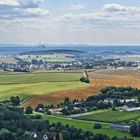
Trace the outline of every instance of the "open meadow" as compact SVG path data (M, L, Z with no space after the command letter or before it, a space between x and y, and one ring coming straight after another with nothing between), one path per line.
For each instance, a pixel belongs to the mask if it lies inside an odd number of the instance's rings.
M100 112L97 111L96 113L96 111L92 113L87 115L82 115L74 118L77 119L83 120L94 121L103 122L114 123L118 123L130 120L132 120L136 119L140 117L140 115L139 111L129 112L121 111L123 112L117 111L108 110L104 110Z

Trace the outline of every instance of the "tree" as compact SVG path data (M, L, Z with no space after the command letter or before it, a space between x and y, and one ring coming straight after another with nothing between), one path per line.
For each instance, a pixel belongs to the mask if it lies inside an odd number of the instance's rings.
M90 83L89 79L86 77L81 77L80 80L81 82Z
M16 96L12 96L10 99L11 103L15 106L21 105L20 104L20 98L18 96L14 97Z
M137 124L135 123L133 123L130 128L130 134L132 134L132 136L137 136Z
M38 104L35 109L35 111L40 112L44 112L45 107L44 106L43 104Z
M101 129L102 127L103 126L99 123L95 123L93 127L95 128L93 129Z
M12 135L12 132L6 129L1 129L0 132L0 139L3 140L15 140L16 139L14 135L13 133Z
M32 107L28 106L25 111L26 115L27 113L28 115L33 113L33 111Z
M140 96L137 97L139 104L140 102Z
M62 135L64 140L71 140L69 132L66 130L62 130Z

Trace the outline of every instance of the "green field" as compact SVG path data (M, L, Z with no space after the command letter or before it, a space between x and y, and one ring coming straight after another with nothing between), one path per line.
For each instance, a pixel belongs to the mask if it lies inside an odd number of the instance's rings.
M46 94L57 91L73 89L80 88L86 86L88 86L88 84L82 83L79 80L82 74L83 73L57 73L53 72L51 73L35 73L19 74L11 73L1 74L0 77L0 100L7 99L11 96L16 95L20 96L22 99L26 98L30 96L37 95Z
M16 57L20 58L25 61L30 62L34 59L38 61L42 60L43 62L47 61L48 62L64 62L64 61L69 62L74 61L74 59L69 57L74 55L66 54L61 54L55 53L53 54L39 55L21 55Z
M140 56L138 55L136 56L123 56L119 58L123 61L140 61Z
M100 112L96 112L88 115L84 115L76 117L75 118L75 119L86 120L92 121L107 122L112 123L123 122L128 120L132 120L137 118L140 117L140 113L139 111L131 112L123 112L108 110L107 110Z
M48 82L76 82L80 81L80 77L82 76L82 73L65 73L59 72L61 73L53 72L51 73L27 73L19 74L11 73L1 74L0 77L0 84L24 84L31 83Z
M106 134L111 137L115 136L115 135L119 137L123 137L128 136L126 137L131 137L129 133L117 131L112 129L110 129L110 124L108 123L102 123L102 129L94 129L93 126L96 122L92 121L91 123L91 121L77 120L72 119L63 117L59 117L51 115L44 115L40 114L42 115L44 120L49 120L51 123L55 123L60 122L65 125L68 124L68 125L76 127L76 128L80 128L85 131L90 131L94 133L99 133ZM135 138L135 140L139 140L139 138ZM36 113L39 114L41 113Z

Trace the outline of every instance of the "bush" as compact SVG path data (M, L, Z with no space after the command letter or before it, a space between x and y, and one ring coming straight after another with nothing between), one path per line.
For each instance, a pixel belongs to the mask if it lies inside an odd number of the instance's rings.
M25 114L29 114L27 115L32 114L33 114L33 110L32 107L28 106L25 111Z
M101 129L102 127L103 126L99 123L95 123L94 125L94 129Z
M81 77L80 80L81 82L90 83L89 79L85 77Z
M35 119L42 119L42 116L40 114L36 114L38 115L35 115Z

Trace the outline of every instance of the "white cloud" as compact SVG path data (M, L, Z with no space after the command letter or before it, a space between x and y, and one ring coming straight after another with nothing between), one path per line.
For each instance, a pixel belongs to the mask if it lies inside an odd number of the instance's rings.
M19 4L17 0L0 0L0 5L4 5L15 6L19 6Z
M79 4L75 4L77 5L72 4L71 7L72 10L78 10L85 9L85 5Z
M107 4L95 11L87 12L83 12L70 11L73 13L67 13L63 15L57 16L54 14L49 16L49 11L40 7L40 3L43 0L12 0L4 5L0 0L0 42L8 42L13 43L11 42L21 43L19 42L26 43L35 43L39 42L46 41L50 43L98 43L123 43L135 43L139 42L140 30L140 7L136 7L126 6L118 4L112 3L114 4ZM75 10L80 8L78 6Z
M111 3L113 4L107 4L103 7L103 11L104 10L108 12L124 12L128 11L129 8L122 5Z
M48 10L44 10L40 8L29 8L25 10L28 14L42 16L48 16L49 15L49 11Z
M68 23L90 24L100 28L103 27L109 28L113 27L117 27L120 28L120 26L128 28L135 28L139 27L140 29L140 23L139 25L140 19L140 7L129 7L112 3L114 4L108 4L104 5L102 9L95 12L87 13L81 13L79 14L69 13L61 16L57 19L61 22Z
M0 0L0 20L6 20L4 19L8 20L15 19L27 18L31 17L29 18L40 17L47 16L49 15L49 11L44 9L41 9L39 6L40 3L44 1L42 0Z

